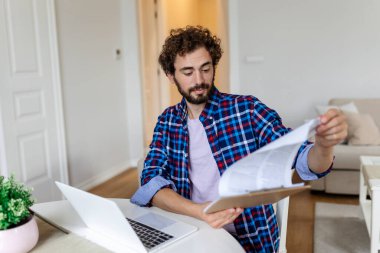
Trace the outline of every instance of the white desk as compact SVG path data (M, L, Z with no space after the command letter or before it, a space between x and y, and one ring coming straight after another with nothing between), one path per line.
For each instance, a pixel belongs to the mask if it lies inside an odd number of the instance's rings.
M164 211L158 208L151 207L157 212L165 216L173 218L197 226L199 230L192 234L162 249L160 252L176 253L208 252L219 252L223 253L236 252L245 252L240 245L230 234L223 229L214 229L205 223L197 219ZM39 228L44 230L40 230L40 238L36 248L31 252L40 253L51 252L52 248L56 252L109 252L109 251L85 239L74 234L66 234L58 230L39 221ZM65 212L72 212L74 222L79 218L72 208L68 205L67 201L59 201L57 202L52 202L37 204L33 207L43 208L49 212L53 212L58 217ZM130 208L137 208L130 203L128 199L113 199L119 206L122 211L126 214Z
M366 224L369 234L371 240L371 244L370 248L372 253L378 253L378 250L380 250L380 157L372 156L360 156L361 163L360 176L360 193L359 198ZM371 199L367 199L367 193L369 193Z

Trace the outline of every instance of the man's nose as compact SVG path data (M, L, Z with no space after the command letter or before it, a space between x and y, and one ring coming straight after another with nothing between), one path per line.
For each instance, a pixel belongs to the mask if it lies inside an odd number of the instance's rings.
M205 80L202 72L200 71L196 71L195 74L196 72L195 76L196 80L195 80L197 84L201 84L204 83L204 79Z

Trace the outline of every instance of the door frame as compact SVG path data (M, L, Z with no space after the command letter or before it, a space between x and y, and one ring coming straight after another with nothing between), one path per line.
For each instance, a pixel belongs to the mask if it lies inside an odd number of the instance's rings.
M49 37L51 44L50 52L52 61L52 77L53 93L54 97L55 105L57 128L57 137L58 149L60 164L60 177L63 183L69 183L68 170L68 163L66 147L65 127L62 92L62 87L60 71L59 56L58 43L57 32L55 0L48 0L47 5L48 9Z

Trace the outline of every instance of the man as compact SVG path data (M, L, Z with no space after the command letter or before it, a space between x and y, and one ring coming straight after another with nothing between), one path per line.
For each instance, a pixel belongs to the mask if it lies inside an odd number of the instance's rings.
M159 116L148 155L145 161L141 179L142 186L132 198L132 202L144 206L153 205L169 211L191 216L203 220L215 228L224 228L234 235L247 252L276 252L279 245L278 228L272 205L266 205L249 208L234 208L210 214L203 213L203 209L218 196L218 183L221 175L230 165L261 147L287 133L291 130L284 127L278 114L253 96L243 96L220 93L214 86L215 69L222 54L219 39L214 36L206 28L189 26L184 29L172 30L170 35L166 40L159 58L159 62L170 81L175 83L183 99L179 104L168 108ZM299 175L305 180L317 179L328 173L333 161L333 147L347 136L347 126L343 115L338 110L331 110L320 117L321 123L317 129L315 144L305 142L300 149L295 160L294 165Z

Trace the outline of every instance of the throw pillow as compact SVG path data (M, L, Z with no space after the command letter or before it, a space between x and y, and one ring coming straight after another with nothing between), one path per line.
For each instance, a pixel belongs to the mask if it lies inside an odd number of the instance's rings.
M316 106L316 109L319 115L321 115L325 113L330 109L333 108L342 110L343 112L358 113L360 113L359 112L356 106L353 102L348 103L343 105L326 105Z
M349 113L345 113L347 119L348 127L348 145L380 145L380 131L377 126L372 117L368 114Z

